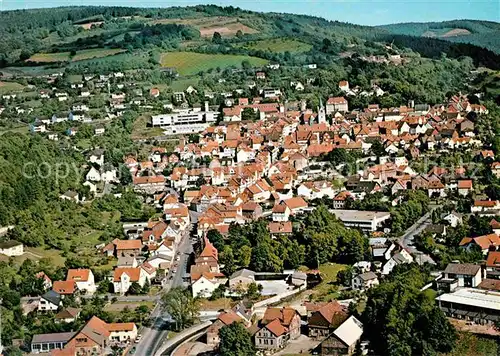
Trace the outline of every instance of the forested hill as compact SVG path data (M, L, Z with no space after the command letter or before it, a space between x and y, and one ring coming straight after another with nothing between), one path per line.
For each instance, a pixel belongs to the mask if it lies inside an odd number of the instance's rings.
M452 59L467 56L472 58L476 67L481 65L500 70L499 31L499 24L466 20L432 24L406 24L377 27L362 26L303 15L252 12L229 6L202 5L189 7L153 8L101 7L97 6L23 10L0 12L0 67L46 65L68 65L77 66L89 59L111 57L123 63L123 70L158 63L156 52L184 49L206 52L253 56L276 61L278 49L263 46L263 42L272 39L290 39L302 42L302 49L309 47L301 56L289 56L295 50L285 46L281 52L298 64L330 62L335 57L355 54L361 56L382 55L388 53L384 46L391 43L401 48L409 48L425 57L440 58L443 53ZM222 35L223 41L209 43L215 33ZM462 38L476 39L470 42ZM262 41L252 45L252 41Z
M454 20L452 21L420 23L403 23L380 26L377 28L386 30L393 34L414 36L418 37L439 38L448 41L455 42L468 43L489 49L500 54L500 23L496 22L471 20Z

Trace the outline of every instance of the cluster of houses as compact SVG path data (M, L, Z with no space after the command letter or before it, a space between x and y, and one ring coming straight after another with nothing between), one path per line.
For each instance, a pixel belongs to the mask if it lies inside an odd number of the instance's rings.
M357 345L360 344L363 332L363 324L353 316L349 316L345 307L336 301L315 303L307 302L296 309L291 307L268 307L260 317L252 307L247 307L242 303L229 310L224 310L207 330L207 344L213 348L217 348L220 342L219 332L222 327L236 323L244 325L252 336L252 340L257 350L264 352L274 352L282 350L292 341L300 337L303 331L315 342L314 350L323 355L353 355ZM257 319L256 323L251 321Z
M113 345L124 345L133 342L136 338L138 334L137 326L133 323L107 323L94 315L80 330L68 332L33 335L30 346L31 354L45 353L54 356L93 355L102 355L111 353Z

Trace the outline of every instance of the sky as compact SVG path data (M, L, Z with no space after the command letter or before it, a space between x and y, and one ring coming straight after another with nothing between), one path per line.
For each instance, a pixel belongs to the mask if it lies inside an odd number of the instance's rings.
M214 4L225 6L231 5L254 11L267 12L282 12L304 14L323 17L329 19L365 25L378 25L403 22L420 22L439 21L457 19L476 19L500 22L500 0L439 0L435 1L423 0L217 0L208 1L202 0L148 0L147 2L139 0L0 0L1 7L5 10L76 5L96 5L148 7L186 6L200 4Z

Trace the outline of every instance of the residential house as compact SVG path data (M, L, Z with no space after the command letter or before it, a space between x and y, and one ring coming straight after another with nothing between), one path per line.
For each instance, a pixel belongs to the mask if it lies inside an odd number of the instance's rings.
M55 281L53 284L53 290L62 296L69 295L73 295L77 290L77 286L75 281L69 280L67 281Z
M286 235L291 235L293 232L293 227L292 222L288 221L284 222L275 222L273 221L268 223L268 229L272 239L279 237L277 236Z
M326 114L329 115L333 114L336 112L348 112L348 104L347 100L343 97L332 97L327 100L326 105Z
M306 306L308 314L308 333L309 337L317 339L322 339L326 337L341 325L348 317L348 315L343 307L336 301L333 301L325 303L307 303Z
M33 335L30 345L30 349L32 354L44 353L48 353L54 350L60 350L64 348L69 341L75 334L75 332L64 332L60 333L40 334Z
M490 251L488 254L486 261L485 268L486 277L489 278L496 279L500 279L500 251Z
M354 277L351 282L351 286L353 288L351 289L364 291L370 288L379 284L379 281L377 275L373 272L364 272L366 273L359 274Z
M401 249L400 251L395 254L383 265L382 270L382 275L387 275L392 271L394 267L401 264L412 263L414 260L410 253L404 249Z
M354 352L357 344L360 340L363 333L363 324L353 316L351 316L344 322L329 336L320 344L321 351L321 355L332 355L336 356L339 355L351 356Z
M476 237L465 237L460 241L459 246L466 249L476 248L478 247L483 253L485 255L490 251L496 250L500 245L500 237L494 233L490 234Z
M275 205L272 210L272 220L275 222L287 222L291 213L290 209L286 204L282 203Z
M231 310L229 311L225 311L220 314L217 319L207 330L207 344L211 347L215 348L220 344L219 332L222 327L230 325L237 322L245 323L245 320L236 313Z
M129 289L133 283L138 283L142 288L146 282L147 276L145 270L139 267L134 268L116 268L113 272L113 281L114 293L125 294Z
M94 278L93 272L89 269L69 269L67 273L67 281L74 281L78 290L86 292L88 294L93 294L98 289L95 283Z
M255 335L255 344L258 349L273 350L285 347L288 342L300 336L300 316L296 310L292 308L286 307L284 308L267 308L261 321L260 322L260 328Z
M40 297L40 300L38 306L38 311L56 311L62 304L61 299L61 295L54 291L52 290L47 292Z
M479 265L468 263L449 263L444 271L442 278L438 279L437 282L438 288L444 289L448 292L453 290L459 287L477 287L481 283L482 279L482 275L481 266Z
M459 195L466 196L470 194L473 190L473 187L472 180L459 180L457 184L457 187Z
M64 309L57 313L54 317L55 322L61 322L70 323L75 321L78 317L80 314L81 310L82 309L69 307Z
M229 277L229 289L232 291L245 291L251 283L255 283L255 272L247 269L242 269L235 272Z
M462 224L462 214L455 212L451 212L443 217L443 220L447 221L450 225L450 226L454 228Z

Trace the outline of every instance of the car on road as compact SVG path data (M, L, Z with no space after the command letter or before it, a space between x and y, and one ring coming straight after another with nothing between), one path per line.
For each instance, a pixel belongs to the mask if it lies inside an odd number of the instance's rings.
M178 254L175 259L175 261L180 261L180 257Z
M135 354L136 350L136 349L135 345L134 348L133 346L129 352L129 354Z
M142 340L142 335L140 334L139 333L135 339L136 344L137 343L140 342L141 338Z

